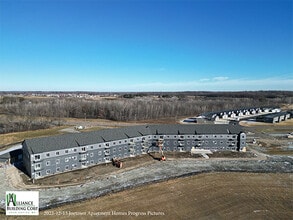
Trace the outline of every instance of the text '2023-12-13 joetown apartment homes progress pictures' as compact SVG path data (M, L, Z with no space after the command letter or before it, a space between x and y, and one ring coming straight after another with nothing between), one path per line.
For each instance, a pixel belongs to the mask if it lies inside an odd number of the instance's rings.
M95 165L111 162L113 158L125 158L158 151L158 141L160 141L162 150L173 152L187 152L193 149L204 149L214 151L222 151L231 150L240 151L246 146L246 136L242 129L242 127L236 124L221 125L184 125L175 124L171 125L144 125L101 130L97 131L72 134L67 134L40 138L28 139L23 142L23 163L26 171L29 176L34 179Z
M160 141L162 149L167 152L189 152L193 149L202 149L214 151L240 151L246 146L246 135L243 131L241 126L231 124L207 125L182 125L178 124L168 125L143 125L103 130L73 134L68 134L49 137L37 138L24 140L23 145L23 162L26 172L31 178L36 179L43 177L99 164L108 163L114 158L123 158L132 157L151 152L159 151L158 142Z

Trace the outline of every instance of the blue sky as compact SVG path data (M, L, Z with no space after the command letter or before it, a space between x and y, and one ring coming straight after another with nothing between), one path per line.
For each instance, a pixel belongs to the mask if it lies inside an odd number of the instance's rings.
M293 1L289 0L178 0L147 0L143 1L135 0L51 0L0 0L0 91L16 90L75 91L193 91L286 90L293 90Z

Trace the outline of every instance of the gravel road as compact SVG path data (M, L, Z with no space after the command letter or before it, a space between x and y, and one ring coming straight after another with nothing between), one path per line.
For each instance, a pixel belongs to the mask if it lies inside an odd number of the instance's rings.
M40 189L31 189L40 191L40 208L43 209L60 205L60 204L88 199L101 196L106 194L123 190L150 183L163 181L184 176L193 175L205 172L257 172L266 173L270 172L277 173L293 173L293 157L289 156L268 156L267 160L253 160L249 159L245 160L230 160L220 159L198 160L193 158L183 159L175 159L162 162L156 161L151 164L122 172L113 173L102 176L93 181L88 182L80 185L60 188ZM3 168L2 166L0 174L1 181L0 188L1 198L0 207L5 209L4 197L5 191L12 190L24 190L21 185L12 188L9 172L9 167Z

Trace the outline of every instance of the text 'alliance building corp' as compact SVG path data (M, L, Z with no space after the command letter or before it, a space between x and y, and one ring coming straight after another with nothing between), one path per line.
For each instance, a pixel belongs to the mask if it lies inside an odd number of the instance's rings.
M177 151L178 152L186 152L191 151L192 147L200 149L207 149L213 151L236 150L241 151L246 144L246 136L240 125L186 125L174 124L172 125L147 125L126 127L73 134L67 134L42 138L28 139L23 142L23 163L28 174L31 178L35 179L55 174L99 164L111 162L112 158L125 158L139 155L154 151L159 151L158 144L159 139L163 144L163 150L169 152Z

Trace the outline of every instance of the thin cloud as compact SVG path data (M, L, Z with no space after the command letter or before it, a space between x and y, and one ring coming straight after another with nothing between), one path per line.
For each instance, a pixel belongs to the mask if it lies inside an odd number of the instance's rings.
M211 80L207 78L204 78L199 80L201 82L206 82Z
M214 77L213 80L216 81L224 81L229 79L229 77L221 76L217 76L219 77Z
M232 79L225 77L217 80L201 79L197 81L191 81L169 82L171 83L165 82L155 82L140 84L136 84L129 87L129 85L127 88L132 91L234 91L257 90L287 90L291 91L293 83L293 78L276 78L254 79L239 78L237 79ZM122 87L121 90L127 89Z

